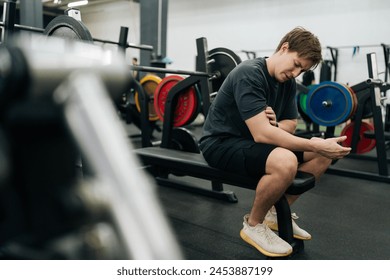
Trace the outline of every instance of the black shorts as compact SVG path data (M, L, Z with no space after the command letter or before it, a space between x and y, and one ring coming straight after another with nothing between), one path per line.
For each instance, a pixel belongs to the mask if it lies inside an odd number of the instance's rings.
M210 146L209 145L203 154L204 157L210 166L214 167L246 176L250 176L257 179L264 175L265 173L266 162L269 155L277 146L268 144L257 143L252 140L240 138L225 138L221 137ZM294 152L299 163L303 163L303 152Z

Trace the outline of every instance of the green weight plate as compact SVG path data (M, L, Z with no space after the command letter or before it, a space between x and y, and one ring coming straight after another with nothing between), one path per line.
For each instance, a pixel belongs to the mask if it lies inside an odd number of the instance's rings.
M299 92L297 95L297 100L298 110L300 115L305 122L309 124L313 122L307 114L307 93L303 92ZM310 85L306 87L309 91L315 85Z
M307 94L301 93L299 95L299 104L301 108L304 113L307 113Z
M208 60L213 61L208 64L208 70L210 73L214 73L218 71L220 74L220 78L211 80L212 88L212 92L218 91L223 82L227 76L237 65L241 63L241 58L236 54L232 51L226 48L216 48L209 51L209 55Z
M300 115L305 122L309 124L313 122L312 121L308 115L307 116L306 110L307 110L306 106L307 94L301 92L297 95L297 99L298 111Z

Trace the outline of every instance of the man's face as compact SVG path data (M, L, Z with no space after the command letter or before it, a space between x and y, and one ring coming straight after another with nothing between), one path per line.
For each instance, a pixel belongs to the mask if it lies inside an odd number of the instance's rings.
M312 63L310 60L299 57L297 52L289 51L288 45L283 45L279 52L278 60L275 65L275 69L274 76L279 82L284 82L290 79L295 78L305 71L312 67Z

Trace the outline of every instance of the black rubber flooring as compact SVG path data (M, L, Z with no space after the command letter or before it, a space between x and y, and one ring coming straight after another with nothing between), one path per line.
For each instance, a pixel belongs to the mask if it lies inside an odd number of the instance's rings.
M380 182L330 174L325 174L315 188L304 194L292 207L292 212L296 212L299 217L297 223L312 234L312 240L304 242L304 250L288 258L299 260L390 260L390 184L386 182ZM189 260L253 260L266 258L255 249L240 239L239 232L242 227L242 220L244 215L249 212L253 199L253 191L232 186L225 186L225 190L232 190L238 196L238 202L234 203L223 201L202 195L189 192L184 189L177 189L166 187L159 187L158 192L164 209L180 244L185 258ZM349 159L345 158L339 161L333 166L376 173L376 161ZM206 188L210 188L210 182L194 178L182 176L174 179Z

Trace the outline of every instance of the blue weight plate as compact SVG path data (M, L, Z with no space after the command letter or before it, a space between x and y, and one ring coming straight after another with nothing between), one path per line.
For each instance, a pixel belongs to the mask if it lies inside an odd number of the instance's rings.
M326 81L328 82L323 82L311 89L307 97L307 115L317 124L325 126L334 126L345 122L350 116L354 106L353 99L347 88L335 82Z

